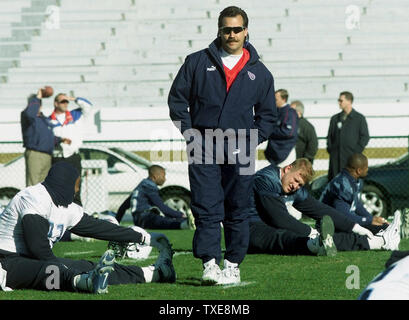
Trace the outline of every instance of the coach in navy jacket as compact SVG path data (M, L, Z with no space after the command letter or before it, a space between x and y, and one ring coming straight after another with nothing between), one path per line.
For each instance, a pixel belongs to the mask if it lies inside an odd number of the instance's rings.
M218 38L212 42L208 48L188 55L172 85L168 100L171 118L188 141L189 163L189 176L192 195L191 209L195 217L196 229L193 241L193 250L195 257L201 259L204 265L203 280L207 282L208 270L215 270L214 275L218 274L218 266L221 259L221 221L224 228L226 247L222 276L229 265L235 270L235 278L233 282L240 282L238 267L246 254L249 238L248 219L254 170L249 174L240 174L240 169L250 164L238 163L239 156L250 153L250 163L254 158L255 147L269 137L277 113L275 104L273 76L262 63L254 47L248 43L248 18L244 11L236 7L228 7L221 12L218 25L219 29ZM229 131L229 139L233 136L236 142L239 131L245 131L245 148L236 147L232 152L225 139L221 140L223 160L216 161L215 153L217 138L212 139L205 149L204 139L208 137L206 129L220 129L224 132ZM228 69L226 59L233 59L243 54L237 64ZM189 153L190 143L194 143L198 147ZM222 284L217 278L213 277L209 282ZM253 138L251 129L257 129L257 136ZM223 284L231 282L225 276ZM237 72L232 81L231 72ZM234 164L225 159L236 160ZM250 140L255 143L250 147Z

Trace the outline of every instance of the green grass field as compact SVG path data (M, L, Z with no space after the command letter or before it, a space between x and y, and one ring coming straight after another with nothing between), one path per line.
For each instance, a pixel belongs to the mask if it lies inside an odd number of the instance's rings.
M105 295L60 292L56 291L46 292L31 290L16 290L12 292L0 292L0 300L132 300L323 300L355 300L369 281L384 268L384 264L390 255L390 251L339 252L335 258L308 256L297 256L247 255L241 266L242 285L234 287L208 287L199 285L202 272L201 262L193 257L191 249L193 231L187 230L163 230L171 241L176 252L174 258L174 264L177 274L177 282L173 284L135 284L113 286L109 286L109 293ZM107 247L107 242L97 240L93 242L84 242L78 241L57 243L54 249L56 256L75 259L86 259L97 261ZM359 281L352 282L355 286L359 285L359 289L347 289L347 280L352 274L346 272L349 265L359 267ZM158 253L154 248L149 259L141 262L127 259L118 262L125 264L136 264L144 266L154 263ZM401 241L400 250L409 250L409 239Z

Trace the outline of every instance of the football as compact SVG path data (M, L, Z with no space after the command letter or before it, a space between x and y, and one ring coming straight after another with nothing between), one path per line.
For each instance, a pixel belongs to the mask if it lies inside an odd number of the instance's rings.
M45 87L41 89L43 99L44 98L46 98L52 96L54 92L53 88L50 86L45 86Z

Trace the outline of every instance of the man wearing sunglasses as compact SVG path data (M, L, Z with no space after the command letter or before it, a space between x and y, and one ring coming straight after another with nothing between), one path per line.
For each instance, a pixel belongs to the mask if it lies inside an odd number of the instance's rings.
M83 134L84 118L89 115L92 104L88 100L79 97L75 98L67 95L64 93L60 93L55 96L54 103L54 110L49 118L55 135L59 141L53 153L52 163L63 161L69 162L75 166L77 170L81 173L82 169L81 162L81 158L79 153L79 149L83 140L82 132ZM75 102L77 106L76 109L69 111L68 108L70 102ZM75 200L81 205L80 192L77 192Z
M231 6L224 9L219 15L217 38L205 49L194 53L188 56L174 81L169 94L168 101L170 116L187 141L187 146L189 161L189 177L192 196L191 208L195 219L196 228L193 241L193 255L203 261L203 269L202 283L207 284L236 284L241 282L239 266L244 259L249 241L249 218L254 169L251 165L255 160L255 150L257 145L269 137L277 117L277 111L274 95L274 78L262 63L255 49L248 41L248 18L246 13L238 7ZM221 260L221 223L224 231L226 251L224 256L223 271L219 266ZM242 169L250 164L251 169L244 174ZM223 133L223 137L213 135L216 130ZM243 156L249 154L247 161L241 161Z

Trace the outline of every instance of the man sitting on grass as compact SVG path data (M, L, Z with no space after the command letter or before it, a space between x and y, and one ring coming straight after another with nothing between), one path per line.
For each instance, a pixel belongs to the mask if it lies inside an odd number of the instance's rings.
M120 222L127 209L131 208L134 224L143 228L150 229L195 229L194 219L192 213L189 211L186 215L180 211L174 210L166 205L163 201L160 196L158 187L164 184L166 180L166 172L164 168L158 165L152 165L148 170L149 177L143 180L142 180L132 193L123 203L120 207L116 215L117 222Z
M344 214L360 225L368 229L374 234L387 228L388 224L383 217L374 216L367 211L360 200L359 195L362 190L363 184L362 178L366 177L368 170L368 160L366 156L360 153L355 153L348 158L346 167L329 182L320 197L320 201L334 208L338 211Z
M103 220L96 219L84 213L82 207L73 202L75 193L79 191L80 176L77 170L72 164L65 162L59 162L53 165L44 181L21 191L14 197L0 215L0 285L2 289L27 289L76 291L98 293L106 293L108 289L108 284L118 284L156 282L175 282L176 276L172 262L173 253L169 241L165 235L157 233L138 232L130 228L125 228ZM52 250L53 245L59 240L67 229L73 233L85 237L91 237L102 240L110 240L122 242L130 242L157 247L159 251L159 257L154 265L142 268L138 266L126 266L115 263L115 256L112 250L106 251L98 263L84 260L74 260L56 257ZM50 281L50 269L57 279ZM53 281L59 285L52 285Z
M321 232L291 216L286 208L289 203L303 214L319 222L325 215L330 216L334 223L335 229L333 240L338 251L381 249L388 250L397 250L400 242L400 212L396 211L394 220L387 229L375 235L367 229L361 226L347 216L313 198L303 186L313 177L313 170L310 161L305 158L295 160L292 164L282 168L270 165L256 172L254 183L254 198L256 211L265 224L276 229L288 230L302 237L316 238ZM260 232L253 225L250 242L254 241L253 245L261 249L265 247L258 238ZM271 235L271 241L277 241L275 237ZM268 230L262 232L268 234Z

